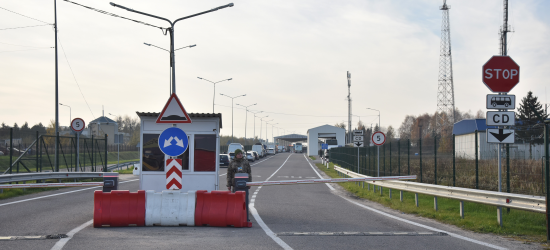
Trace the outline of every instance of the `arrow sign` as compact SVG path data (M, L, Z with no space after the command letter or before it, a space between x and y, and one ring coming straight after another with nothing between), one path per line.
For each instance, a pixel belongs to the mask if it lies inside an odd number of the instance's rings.
M361 141L355 141L357 142L353 142L354 147L363 147L364 145L365 144Z
M159 137L158 142L160 150L165 154L171 156L178 156L182 154L187 150L188 146L188 137L184 131L176 127L170 127L162 132Z
M487 142L490 143L508 143L513 144L515 141L514 130L508 129L487 129Z

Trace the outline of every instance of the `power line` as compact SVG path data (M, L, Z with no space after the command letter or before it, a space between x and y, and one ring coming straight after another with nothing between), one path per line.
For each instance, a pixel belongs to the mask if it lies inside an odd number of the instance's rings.
M41 25L25 26L18 27L8 28L0 29L1 30L9 30L16 29L27 28L34 27L45 26L49 26L53 24L43 24L45 25Z
M31 19L37 21L50 25L53 25L47 22L42 21L28 16L22 14L9 10L2 7L0 7L0 9L2 9L15 14Z
M14 52L21 51L29 51L34 50L49 49L47 48L38 48L34 49L30 49L16 50L4 51L0 51L0 53ZM54 47L49 47L52 48Z
M24 47L39 48L54 48L52 47L43 47L33 46L19 45L7 43L0 42L0 44L3 44L15 46Z
M263 111L263 115L264 113L273 114L284 115L299 116L316 117L322 117L326 118L337 117L348 117L346 116L325 116L313 115L297 114L293 114L281 113L273 112ZM214 104L217 106L219 106L231 108L231 106L222 105L218 104ZM360 115L365 117L370 116L379 116L377 115ZM246 109L240 108L234 108L237 109L245 110ZM259 110L254 110L257 111Z
M117 17L131 21L145 25L161 29L161 31L163 31L167 29L165 28L159 27L151 24L136 20L120 16L109 12L97 9L74 2L73 2L69 0L63 0L65 1L91 10L104 14L115 17Z
M94 119L95 119L95 116L92 111L85 97L84 96L79 84L76 78L71 66L69 62L66 54L62 45L61 40L58 35L58 37L60 46L61 46L64 56L69 66L71 72L76 83L83 98L91 113Z

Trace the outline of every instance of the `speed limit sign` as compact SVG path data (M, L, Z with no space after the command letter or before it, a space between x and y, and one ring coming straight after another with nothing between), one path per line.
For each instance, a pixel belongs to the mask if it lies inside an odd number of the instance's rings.
M83 119L79 118L76 118L72 120L71 125L71 129L76 132L79 133L83 131L85 127L85 123Z
M384 133L380 131L376 131L378 132L373 133L372 137L372 141L374 145L380 146L384 144L386 140L386 137Z

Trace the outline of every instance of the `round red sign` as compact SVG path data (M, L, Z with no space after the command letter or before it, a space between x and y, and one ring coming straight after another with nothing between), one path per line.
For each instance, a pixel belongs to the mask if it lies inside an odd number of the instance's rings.
M488 62L484 64L482 69L483 73L482 79L485 84L492 92L499 93L507 93L519 83L520 71L519 65L514 62L511 57L507 56L493 56Z

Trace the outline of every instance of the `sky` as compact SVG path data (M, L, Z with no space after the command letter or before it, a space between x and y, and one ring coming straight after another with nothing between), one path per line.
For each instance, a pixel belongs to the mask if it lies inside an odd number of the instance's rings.
M346 71L351 72L352 127L360 120L368 126L378 123L378 112L366 108L379 109L382 126L398 128L406 115L433 114L436 110L442 11L442 0L392 1L366 0L333 1L315 0L284 1L234 0L234 6L178 22L175 26L175 48L198 45L176 51L176 93L188 113L212 113L214 85L197 77L215 81L233 79L216 84L214 113L222 113L223 121L222 135L246 136L266 136L265 120L271 120L267 132L276 136L290 133L305 134L309 128L346 122L348 112ZM112 119L119 114L136 117L136 112L160 112L170 96L169 52L143 44L147 43L169 49L169 37L159 29L93 11L62 0L57 0L59 86L59 102L71 107L59 106L60 126L67 126L71 118L79 117L88 122L104 114ZM46 124L55 117L55 37L52 25L15 29L11 28L55 23L53 1L33 0L0 0L0 121L10 125L28 122L31 126L39 122ZM499 54L499 30L502 24L502 0L449 0L455 101L455 106L462 111L485 111L485 96L491 93L482 82L482 66L491 56ZM520 83L509 93L516 95L518 102L531 90L544 103L548 103L550 68L550 15L550 0L509 0L509 22L514 32L509 34L509 54L520 66ZM166 0L112 0L117 4L172 20L228 4L231 0L188 1ZM168 27L168 22L113 7L108 1L73 0L77 3L161 27ZM248 111L261 112L254 121L254 115L236 104L251 106ZM231 96L246 95L233 100L220 94ZM267 115L260 126L260 118Z

